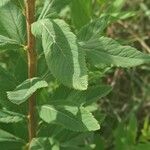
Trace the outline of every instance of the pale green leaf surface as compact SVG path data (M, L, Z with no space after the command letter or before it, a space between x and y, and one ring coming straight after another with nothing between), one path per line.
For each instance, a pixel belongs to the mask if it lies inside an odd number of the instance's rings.
M39 113L41 118L46 122L48 123L52 123L59 124L68 129L74 131L86 132L87 131L94 131L99 129L100 127L97 121L90 112L83 108L81 108L70 106L60 107L62 106L54 107L50 105L45 105L43 106L42 106Z
M9 2L11 0L0 0L0 7L3 6Z
M47 87L48 85L46 81L40 79L40 78L34 77L36 78L28 79L18 86L17 87L14 91L11 91L7 92L8 99L12 102L16 104L20 104L24 102L35 92L39 89L42 88Z
M114 40L110 38L104 37L100 37L102 38L98 38L87 41L89 42L84 42L80 43L82 48L85 49L86 52L89 60L93 65L97 66L103 64L118 66L123 67L131 67L139 65L150 62L150 55L147 55L141 52L136 50L135 48L128 46L123 46Z
M67 86L70 87L80 90L86 90L87 88L87 72L85 60L84 53L81 49L79 49L76 39L76 37L70 30L67 24L62 20L57 19L55 20L43 19L45 20L40 20L32 25L32 31L34 35L38 36L42 36L43 49L44 49L45 56L47 63L48 66L53 75L62 83Z
M25 118L26 117L22 115L17 113L5 110L0 110L0 123L15 123L23 121Z
M34 138L31 142L30 146L30 150L51 150L52 146L49 138L44 137L40 137L38 138Z

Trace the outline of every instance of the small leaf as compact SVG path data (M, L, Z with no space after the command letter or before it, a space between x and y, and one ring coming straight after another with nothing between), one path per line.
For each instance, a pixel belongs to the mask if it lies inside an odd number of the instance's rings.
M24 102L37 90L41 88L47 87L48 86L47 82L40 79L40 78L34 77L36 78L28 79L18 86L17 87L14 91L11 91L7 92L8 99L12 102L19 105L20 104Z
M135 48L128 46L123 46L114 40L110 38L104 37L100 37L102 38L98 38L90 40L87 42L85 42L81 43L81 47L86 51L88 58L91 63L92 64L96 66L103 64L118 66L123 67L131 67L139 65L150 62L150 55L147 55L141 52L136 50Z
M15 123L23 121L25 118L26 117L22 115L17 113L5 110L0 110L0 123Z
M80 90L86 90L87 88L87 72L84 53L81 49L79 49L76 39L76 37L70 30L69 26L62 20L57 19L55 20L44 19L37 22L35 22L32 26L32 30L33 34L37 36L41 36L42 38L43 47L47 63L48 66L53 75L62 83L67 86L70 87Z
M99 85L101 86L96 86L92 87L87 90L86 102L85 105L88 105L93 103L94 102L95 102L101 98L104 97L110 93L112 89L112 87L108 85Z
M73 106L82 106L82 105L86 106L95 102L101 98L107 95L112 89L112 87L108 85L99 85L101 86L97 86L89 87L86 91L82 91L74 90L70 91L70 93L63 98L59 97L52 97L53 100L49 101L49 104L56 106L60 105ZM58 96L59 94L65 96L66 92L66 90L65 88L63 92L63 88L61 92L62 93L57 93Z
M16 81L15 81L13 76L6 70L0 66L0 91L4 91L13 89L16 85Z
M135 144L136 143L137 133L138 130L137 129L138 125L137 120L135 114L131 113L130 116L129 125L128 123L127 130L127 138L130 142L131 144Z
M75 26L79 29L80 28L84 25L90 21L91 17L91 13L92 7L91 9L92 3L92 1L90 0L72 0L71 5L71 17Z
M55 13L59 13L62 9L63 8L70 3L71 0L62 0L64 1L60 0L45 0L43 8L41 13L38 19L41 20L39 19L50 18L48 17Z
M18 42L18 44L23 45L25 42L25 38L26 34L25 29L25 18L22 13L20 9L11 1L13 0L8 0L10 1L6 3L1 7L0 8L0 35L2 35ZM6 2L6 0L2 0L4 1Z
M82 27L79 31L78 34L78 41L87 41L94 38L99 37L100 37L100 34L101 36L104 30L107 26L110 20L110 17L106 16L102 17L101 17L97 19L96 19Z
M7 132L1 129L0 130L0 148L3 150L17 150L21 149L21 146L22 148L24 144L25 146L25 141Z
M33 150L51 150L52 148L51 141L50 143L50 138L42 137L38 137L40 138L35 138L31 141L30 148L28 149Z
M5 50L12 49L10 50L14 49L12 50L17 49L21 47L21 45L19 45L17 41L14 40L4 36L0 35L0 50Z
M100 129L100 127L97 121L90 112L89 113L86 109L82 108L75 107L71 106L61 107L63 106L54 107L50 105L46 105L42 106L39 113L41 118L46 122L49 123L59 124L66 128L71 130L74 131L86 132L87 131L94 131Z

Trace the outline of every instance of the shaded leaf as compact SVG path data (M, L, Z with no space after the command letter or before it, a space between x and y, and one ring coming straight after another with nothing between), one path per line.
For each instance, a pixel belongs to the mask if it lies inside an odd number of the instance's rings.
M71 5L71 18L75 26L79 29L84 25L88 23L89 21L90 23L91 15L92 5L92 1L90 0L72 0Z
M105 17L101 17L97 19L96 19L89 23L85 25L79 30L78 35L78 40L81 41L87 41L91 39L93 39L97 37L100 37L100 34L101 36L104 30L107 26L109 22L111 17L109 16L103 16Z
M149 150L150 148L150 142L148 143L149 142L142 144L138 144L135 148L135 150Z
M9 90L15 87L16 85L16 81L15 81L13 76L6 70L0 66L0 90L3 91Z
M80 106L84 105L86 106L95 102L101 98L107 95L112 89L112 87L108 85L101 85L99 86L90 87L85 91L80 91L76 90L70 91L70 93L63 98L59 97L57 98L56 96L53 98L54 100L49 101L50 104L56 106L60 105L73 106ZM64 88L64 92L62 88L62 90L60 94L61 95L65 96L66 92ZM58 92L57 94L59 94Z
M30 146L30 150L51 150L52 148L52 146L49 138L44 137L40 137L38 138L34 138L31 142Z
M3 150L20 150L23 145L25 145L25 144L24 140L21 139L5 131L1 129L0 130L0 148Z
M92 87L87 90L86 102L85 105L88 105L94 102L95 102L101 98L104 97L110 93L112 89L112 87L108 85L99 85L101 86L96 86Z

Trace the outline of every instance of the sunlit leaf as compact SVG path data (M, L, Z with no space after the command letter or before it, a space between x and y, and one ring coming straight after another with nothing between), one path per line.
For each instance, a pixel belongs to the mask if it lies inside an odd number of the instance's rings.
M36 78L28 79L18 86L17 87L14 91L11 91L7 92L8 99L12 102L16 104L20 104L24 102L37 90L41 88L47 87L48 85L46 81L40 79L40 78L34 77Z
M92 115L92 114L83 108L74 107L68 106L63 107L61 106L54 107L50 105L45 105L43 106L42 106L39 113L40 113L40 116L45 122L50 123L59 124L66 128L71 130L74 131L83 131L81 132L90 131L94 131L99 129L100 127L97 121Z
M76 36L71 32L69 27L68 26L64 21L58 19L56 20L43 19L45 20L40 20L32 25L32 32L37 36L41 36L42 38L43 47L47 64L49 68L52 73L60 82L69 87L72 87L79 90L86 90L87 88L87 73L85 60L84 53L81 49L79 49L76 39Z

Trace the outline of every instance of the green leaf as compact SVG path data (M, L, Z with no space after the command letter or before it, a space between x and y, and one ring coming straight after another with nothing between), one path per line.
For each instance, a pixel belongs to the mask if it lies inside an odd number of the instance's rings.
M61 10L63 8L70 3L71 0L62 0L64 1L60 0L45 0L43 8L41 13L38 19L50 18L48 17L50 17L52 13L57 12L58 14Z
M53 99L49 101L49 104L56 106L60 105L73 106L80 106L84 105L86 106L95 102L101 98L107 95L112 89L112 87L107 85L99 85L101 86L96 86L90 87L85 91L72 90L69 94L65 96L66 92L66 89L59 91L62 93L58 93L56 94L61 96L62 95L66 97L58 97L56 96L51 98Z
M123 11L121 12L112 12L114 13L111 12L102 14L101 16L105 17L104 16L108 17L106 16L111 16L112 20L111 18L111 22L115 22L119 20L124 20L128 18L132 17L136 15L136 12L132 11Z
M1 129L0 130L0 148L3 150L20 150L23 145L25 145L25 144L24 140L21 139L5 131Z
M17 113L5 110L0 110L0 123L15 123L23 121L25 118L26 117L22 115Z
M92 64L96 66L103 64L118 66L123 67L131 67L139 65L150 62L150 55L147 55L141 52L136 50L135 48L128 46L123 46L114 40L110 38L104 37L100 37L102 38L98 38L87 41L89 42L84 42L80 43L82 48L86 51L88 58L91 63Z
M0 3L0 7L5 5L11 0L1 0Z
M99 85L101 86L96 86L92 87L87 90L86 102L85 105L88 105L93 103L94 102L95 102L101 98L104 97L110 93L112 89L112 87L108 85Z
M67 147L62 147L61 150L93 150L94 146L95 145L89 145L82 147L84 146L76 146L72 145Z
M101 36L104 30L108 25L109 21L110 21L111 17L105 16L103 17L99 17L101 18L96 19L82 27L79 31L78 34L78 41L87 41L94 38L99 37L100 37L100 34Z
M88 23L90 21L91 17L91 13L92 7L91 9L92 3L92 1L90 0L72 0L71 7L71 17L75 26L79 29L84 25Z
M23 11L24 11L24 0L10 0Z
M58 135L56 136L60 136L61 134L63 135L64 133L64 137L61 137L61 139L63 139L61 143L62 149L63 147L65 148L73 146L77 148L78 147L79 149L79 145L83 145L81 146L85 147L85 140L88 139L93 138L93 134L90 132L79 133L77 132L72 132L68 131L67 133L67 130L64 130L64 132L62 132Z
M123 6L123 4L126 2L123 0L114 0L114 1L111 6L108 10L110 12L119 12Z
M39 113L41 118L46 122L49 123L59 124L68 129L74 131L86 132L87 131L94 131L100 129L100 127L97 121L92 115L92 114L83 108L74 107L69 106L63 107L62 106L54 107L50 105L46 105L42 106Z
M20 46L17 41L14 40L4 36L0 35L0 50L9 50L7 49L13 50L11 49L16 49L20 48Z
M38 89L43 88L48 86L47 82L40 79L40 78L34 77L36 78L28 79L18 86L17 87L14 91L11 91L7 92L8 99L12 102L19 105L20 104L26 101L32 94L38 90Z
M96 134L95 132L94 137L94 142L96 145L95 149L93 150L105 150L105 145L104 142L105 144L104 138L103 140L100 134Z
M125 123L124 125L121 121L121 123L119 123L117 128L114 132L115 142L114 140L115 148L117 150L123 150L130 149L130 145L131 146L128 142L127 136L127 132L125 128Z
M34 23L32 26L32 31L34 35L38 36L42 36L42 39L43 47L47 63L48 66L53 75L62 83L67 86L70 87L80 90L86 90L87 88L87 73L85 60L84 53L81 49L79 49L76 39L76 37L70 30L67 24L63 21L58 19L54 20L45 19Z
M50 143L50 138L42 137L38 137L40 138L35 138L31 141L30 148L28 149L33 150L51 150L52 148L51 141Z
M128 123L127 130L127 137L128 141L132 144L135 144L136 142L137 134L138 128L137 130L138 126L137 120L135 114L131 113L130 116L129 125Z
M10 90L16 86L16 81L15 81L13 76L6 70L0 66L0 91L3 91Z
M25 43L25 18L22 13L20 9L11 1L10 1L1 7L0 8L0 35L2 35L10 39L17 41L20 45Z
M135 148L135 150L149 150L150 148L150 142L148 143L149 142L142 144L138 144Z

